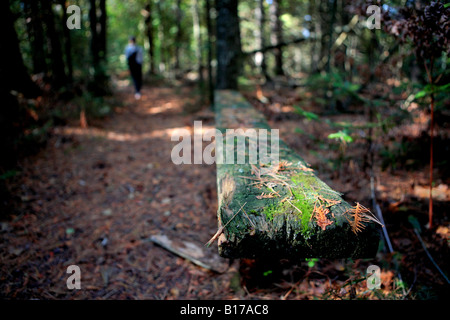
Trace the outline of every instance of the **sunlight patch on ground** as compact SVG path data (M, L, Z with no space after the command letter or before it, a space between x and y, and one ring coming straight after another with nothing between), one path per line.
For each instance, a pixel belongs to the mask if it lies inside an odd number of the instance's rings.
M122 80L117 80L116 83L118 87L126 87L130 85L130 81L129 79L126 79Z
M149 114L156 114L163 113L170 110L177 109L179 108L179 106L171 102L168 102L160 106L152 107L148 108L146 112L144 113Z
M143 133L136 134L132 133L125 133L114 131L103 130L98 128L89 128L85 129L77 127L61 127L53 129L55 134L64 135L71 135L103 138L114 141L125 142L135 142L149 139L160 138L167 138L169 142L172 135L181 136L187 131L191 134L193 134L193 127L185 126L186 127L181 127L161 129ZM214 127L210 126L203 126L200 130L196 130L197 134L201 133L202 135L209 130L214 130Z
M443 201L449 201L450 199L450 191L447 185L443 184L439 184L438 186L432 188L432 193L433 199ZM414 188L414 195L419 198L424 199L428 199L429 197L429 187L427 186L422 186L416 185Z
M54 129L55 134L94 137L104 138L108 140L116 141L121 142L134 142L151 139L160 138L165 138L169 143L171 135L182 135L185 130L192 133L192 128L188 126L180 127L163 129L155 130L148 132L136 134L132 133L125 133L113 131L104 130L96 128L89 128L85 129L77 127L62 127ZM208 129L212 129L212 127L203 127L202 133Z

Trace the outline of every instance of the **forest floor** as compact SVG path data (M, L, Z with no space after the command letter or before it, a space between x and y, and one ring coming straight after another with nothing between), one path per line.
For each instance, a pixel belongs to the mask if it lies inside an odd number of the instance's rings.
M47 145L39 153L21 160L19 166L20 174L8 181L9 192L14 195L16 205L9 215L3 217L0 230L0 297L4 299L338 299L358 298L367 299L400 299L404 297L411 299L443 298L448 292L448 286L427 257L408 220L411 213L423 224L427 221L426 170L422 169L413 172L405 170L385 171L375 169L376 190L396 255L386 253L381 246L376 259L359 260L279 261L275 262L252 260L230 261L220 258L229 267L222 273L210 271L172 253L150 241L150 236L163 234L170 238L194 243L217 256L217 246L203 247L217 230L216 212L217 208L215 165L174 165L169 158L175 143L170 140L171 134L182 128L192 131L194 120L203 120L203 128L214 127L214 114L208 108L197 112L189 112L197 103L194 86L146 85L141 100L135 101L130 87L124 82L117 86L115 96L122 103L107 120L89 122L87 128L81 128L78 121L53 128ZM253 93L247 93L248 99L267 114L271 128L280 128L281 137L318 171L321 178L333 188L344 193L344 197L351 202L358 201L370 207L370 183L359 159L367 151L364 143L350 144L346 152L354 156L341 160L339 148L318 147L317 141L296 132L296 127L324 141L329 132L317 123L306 121L294 115L291 107L296 98L288 91L267 90L263 93L269 98L271 107L279 108L275 115L270 108L258 102ZM447 215L450 196L447 186L450 181L440 179L437 187L433 229L422 229L422 235L432 256L444 271L449 275L449 223ZM366 269L371 263L381 266L382 289L377 292L368 291L364 282ZM70 290L66 288L67 267L74 264L81 268L81 290ZM357 113L330 117L354 121L364 121ZM397 264L406 286L404 292L395 280L398 276Z

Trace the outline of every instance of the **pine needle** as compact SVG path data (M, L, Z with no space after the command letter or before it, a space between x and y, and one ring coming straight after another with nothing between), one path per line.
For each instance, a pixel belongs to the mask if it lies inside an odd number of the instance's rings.
M213 237L204 245L207 247L209 247L223 232L223 231L228 224L232 221L243 208L247 203L246 201L241 207L232 217L225 225L220 227Z
M349 223L351 227L353 232L356 234L361 231L366 227L365 223L367 223L371 221L379 224L383 227L383 225L375 216L371 211L359 203L357 202L355 206L345 212L345 216Z

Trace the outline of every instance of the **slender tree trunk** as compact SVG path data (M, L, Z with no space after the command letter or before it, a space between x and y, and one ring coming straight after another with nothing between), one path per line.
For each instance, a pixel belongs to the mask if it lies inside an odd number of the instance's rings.
M281 0L273 0L269 10L270 15L271 29L271 41L272 45L276 45L283 42L282 31L282 23L280 17L280 4ZM284 75L283 66L282 48L274 48L275 62L275 75Z
M64 0L60 0L60 3L62 7L63 12L62 17L62 21L64 37L64 47L66 60L67 72L68 82L71 83L73 82L73 72L72 51L72 47L70 34L70 30L66 27L65 28L67 19L68 18L66 8L67 10L67 2Z
M337 0L331 0L333 1L331 5L330 15L330 19L331 21L329 25L328 35L327 56L327 61L325 67L326 73L330 72L330 68L331 50L333 42L333 35L334 25L336 18Z
M27 0L25 3L26 18L27 16L26 22L28 37L30 41L31 52L33 64L33 73L35 74L44 72L47 72L47 68L45 58L45 51L44 32L42 24L42 12L39 6L39 1L33 0Z
M175 64L174 68L176 73L180 70L180 50L182 39L182 30L181 25L182 15L181 4L181 0L177 0L176 15L176 26L177 30L175 38Z
M100 14L98 19L99 27L98 33L99 47L99 56L101 61L105 63L106 62L107 50L107 35L106 31L107 25L106 0L99 0L99 8Z
M147 28L147 35L149 43L150 68L149 73L152 75L156 74L155 51L154 52L155 43L154 39L153 22L153 12L152 1L149 1L146 6L147 16L145 20L145 21Z
M310 36L314 35L314 37L317 37L318 30L317 26L318 22L318 18L316 18L316 2L313 0L309 0L308 4L308 8L310 19L309 23L308 24L309 28ZM312 73L317 71L319 56L317 50L317 41L313 41L311 44L310 51L310 70Z
M205 0L205 9L207 29L208 36L207 45L207 52L208 86L208 90L209 102L212 106L214 103L214 84L212 68L212 59L213 55L212 50L213 50L212 41L214 35L211 18L210 14L211 9L210 0Z
M107 19L106 14L106 0L99 0L98 5L96 0L90 0L90 5L89 16L91 35L91 51L94 73L93 78L90 84L90 88L96 96L97 95L101 96L110 93L108 79L106 72L106 62L107 64L106 55L106 23ZM96 12L99 11L100 15Z
M197 44L195 48L195 54L197 62L197 68L199 79L199 88L201 92L203 98L204 84L202 56L202 40L200 30L200 20L199 7L198 0L194 0L192 8L193 20L193 32L195 41Z
M89 15L91 34L91 49L94 66L98 66L102 62L106 62L106 23L107 19L106 6L106 0L99 0L97 5L97 0L90 0L90 6Z
M429 171L429 219L428 228L432 228L433 214L433 199L432 195L433 179L433 167L434 163L433 154L433 149L434 127L434 109L435 99L433 91L430 96L430 148ZM429 85L432 85L434 83L433 74L434 61L431 57L429 68L426 63L428 62L424 61L424 66L426 70Z
M264 6L264 0L257 0L257 5L255 9L255 17L257 20L257 26L254 31L256 43L257 48L263 49L266 45L265 36L265 19L266 21ZM267 72L267 67L265 57L265 52L259 52L255 54L256 65L260 68L261 73L266 81L270 81L270 77Z
M327 44L326 39L327 41L326 27L329 23L328 18L329 14L328 13L328 0L320 0L317 7L318 11L318 17L316 25L316 29L320 34L320 49L318 50L320 53L318 59L318 69L322 69L324 65L320 63L327 55Z
M42 7L43 13L44 23L46 27L47 33L47 45L49 49L50 53L51 63L52 79L52 83L55 88L59 88L68 82L66 77L60 38L56 31L54 15L52 7L52 3L48 1L42 0L40 2Z
M90 24L91 38L91 52L94 68L98 67L100 59L99 54L99 44L97 28L97 11L96 0L90 0L89 20Z
M240 33L238 11L238 0L222 0L216 2L217 17L216 22L217 38L216 42L218 67L217 72L216 89L237 89L238 85L237 79L241 68L241 50Z
M159 70L162 74L166 69L167 60L166 53L166 49L164 33L164 28L165 28L163 12L161 5L161 0L156 1L156 6L159 18L158 31L158 35L160 46L159 45L160 55L159 53L160 61Z

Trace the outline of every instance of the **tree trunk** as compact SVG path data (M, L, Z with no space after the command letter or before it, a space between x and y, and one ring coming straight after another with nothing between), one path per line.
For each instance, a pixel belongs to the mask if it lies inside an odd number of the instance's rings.
M309 23L308 24L309 28L310 36L314 35L315 38L317 38L318 28L317 23L318 25L318 17L316 17L316 1L314 0L309 0L308 4L308 8L310 19ZM317 72L319 57L317 45L317 41L313 41L311 44L310 51L310 72L312 73Z
M180 49L182 41L182 29L181 25L182 15L181 4L181 0L177 0L176 15L176 26L177 30L175 38L175 64L174 68L176 73L178 73L180 69Z
M207 43L207 59L208 81L208 93L210 106L214 104L214 84L212 66L212 59L213 55L212 50L213 50L212 41L214 35L213 30L211 18L210 14L211 9L210 2L212 0L205 0L205 10L207 29L208 36Z
M316 30L320 31L320 47L318 51L320 53L318 61L322 61L322 60L327 58L327 44L326 39L327 41L326 27L329 23L328 16L329 16L328 11L328 0L320 0L318 4L318 17L316 26ZM323 64L318 66L318 70L323 68Z
M325 68L326 72L329 73L331 68L330 64L331 54L331 50L333 42L333 38L334 24L336 19L337 1L338 0L332 0L331 8L330 13L330 20L328 34L327 56L327 58ZM328 5L330 5L329 2Z
M106 6L106 0L99 0L99 4L97 8L97 0L90 0L90 5L89 16L91 35L91 51L94 73L92 81L90 82L89 89L96 95L100 96L109 94L110 90L108 82L108 77L106 73L106 62L107 64L106 55L106 23L107 19ZM99 17L97 11L101 12Z
M54 15L51 2L44 0L40 1L43 12L43 21L46 27L47 35L47 45L50 52L51 67L52 77L52 84L55 88L59 88L63 86L67 83L67 78L65 72L65 68L64 64L61 44L60 37L57 33L55 26L55 22Z
M62 7L63 12L62 17L62 21L64 37L64 47L66 60L67 72L68 82L71 83L73 82L73 71L72 52L72 48L70 31L66 26L66 22L68 17L67 14L67 5L68 3L64 0L60 0L60 3Z
M33 74L43 73L47 73L47 68L45 58L45 51L44 32L42 24L42 12L39 6L39 1L32 0L25 1L26 22L28 37L30 41L30 45L33 64Z
M227 90L217 90L215 94L216 127L223 133L229 134L226 129L254 128L258 141L253 140L260 160L262 149L279 142L279 149L270 156L278 156L279 162L273 160L265 166L249 163L251 158L250 145L242 151L235 143L236 138L229 139L223 138L223 149L216 138L216 156L230 147L228 143L233 143L230 149L236 163L239 154L244 155L245 164L225 164L217 162L218 208L218 231L209 243L218 238L219 255L228 258L254 258L261 257L302 259L307 258L373 258L377 252L379 241L379 234L375 218L360 206L352 207L341 198L341 194L333 190L316 176L314 170L310 169L305 161L276 136L277 133L270 129L262 114L255 110L237 91ZM268 136L265 142L260 136L265 128ZM238 139L246 134L237 134Z
M26 97L36 97L40 92L39 88L36 85L31 79L25 66L23 60L19 45L18 37L14 25L13 15L10 9L8 1L1 1L0 8L0 26L2 31L3 43L7 44L7 48L4 49L2 59L0 59L0 89L2 92L2 97L6 94L13 90L23 93Z
M99 27L98 33L99 49L99 56L100 60L104 63L106 62L107 50L107 34L106 30L107 26L106 0L99 0L99 8L100 14L98 19Z
M198 78L199 89L201 93L202 99L203 101L204 91L204 84L203 69L202 48L203 44L202 43L202 39L200 31L200 20L199 7L198 0L194 0L192 8L193 22L193 33L195 41L197 44L195 48L195 54L197 62L197 66Z
M237 89L238 85L237 79L241 68L241 50L240 33L238 11L238 0L222 0L216 2L217 19L216 20L216 48L218 65L217 72L216 89Z
M159 53L160 61L159 70L162 74L166 69L166 65L168 60L166 54L166 43L164 33L165 25L164 21L165 21L162 8L161 5L161 1L157 1L156 6L159 18L158 31L158 35L160 46L159 45L160 55Z
M265 33L265 19L264 0L256 0L258 1L257 5L255 9L255 17L257 20L257 26L254 32L255 36L255 40L257 48L266 48ZM260 51L262 52L257 52L255 56L255 60L257 65L260 69L265 81L270 81L270 78L267 72L267 68L264 51Z
M154 51L155 43L154 39L153 20L153 12L152 1L151 2L150 0L146 6L147 15L145 21L147 28L147 35L149 43L150 68L149 73L152 75L156 74L155 49Z
M90 24L91 38L91 54L94 67L94 68L98 67L100 59L99 54L99 42L97 28L97 11L96 0L90 0L89 20Z
M280 17L280 4L281 0L273 0L270 6L269 10L271 26L271 44L275 46L283 42L282 29L282 23ZM278 47L274 49L275 61L275 75L284 75L283 64L282 49Z

